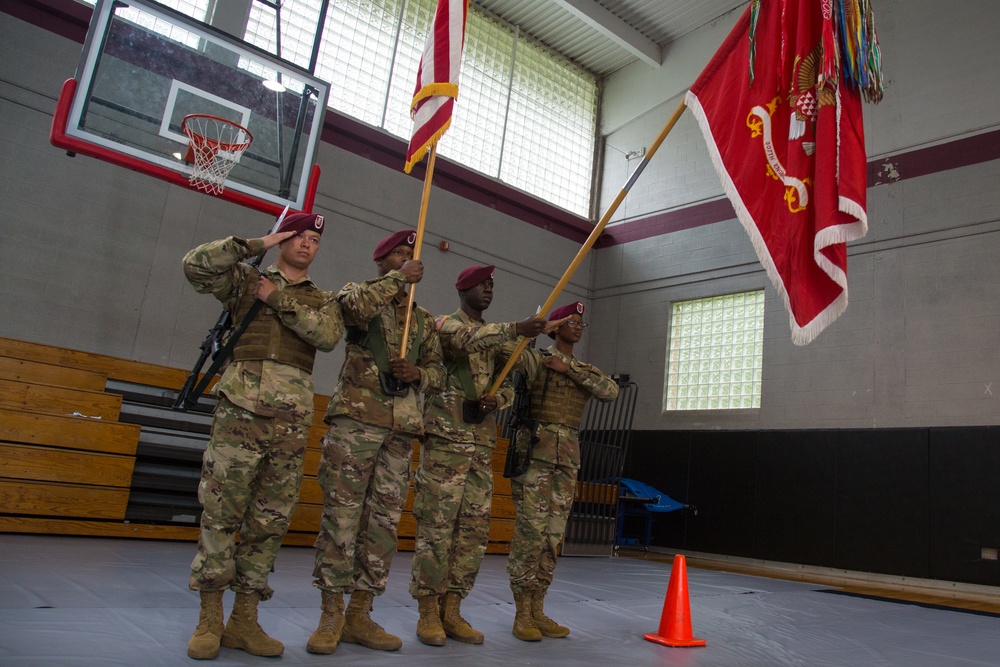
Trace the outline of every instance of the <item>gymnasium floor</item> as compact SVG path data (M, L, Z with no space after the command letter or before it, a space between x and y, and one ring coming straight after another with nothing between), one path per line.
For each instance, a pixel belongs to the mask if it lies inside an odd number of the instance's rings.
M548 614L573 628L569 638L524 644L510 634L514 610L501 556L487 556L476 588L463 606L463 614L487 635L485 645L469 646L450 641L446 647L425 647L414 638L417 610L407 591L410 553L398 554L386 594L376 600L374 618L404 641L403 649L394 653L381 653L345 643L331 657L307 654L305 644L318 619L319 592L311 586L312 550L305 548L284 548L270 580L277 594L260 608L261 626L287 645L283 658L256 658L239 651L223 649L213 665L380 665L510 667L523 665L682 666L934 666L1000 665L1000 614L938 607L848 594L833 586L703 569L688 564L688 588L695 636L708 641L704 648L668 648L644 640L642 634L657 631L671 569L668 563L631 558L561 558L547 605ZM186 588L187 568L195 549L192 543L0 534L0 665L149 667L198 664L185 657L186 642L197 621L197 596Z

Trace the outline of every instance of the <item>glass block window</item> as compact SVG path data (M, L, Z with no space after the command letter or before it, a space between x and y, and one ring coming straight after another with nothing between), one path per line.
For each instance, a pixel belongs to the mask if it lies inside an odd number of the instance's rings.
M476 6L470 4L458 100L451 127L438 146L440 154L579 215L588 216L590 211L597 116L598 90L596 78L521 34L512 26ZM331 84L330 107L407 140L412 130L409 107L416 81L416 73L436 6L436 0L339 0L330 3L315 74ZM308 68L321 0L284 0L281 4L281 57ZM278 50L275 9L261 2L253 2L245 40L273 53ZM259 74L253 63L242 63Z
M549 53L543 46L523 38L518 44L503 161L500 179L576 213L587 216L587 207L581 207L582 202L589 202L591 188L597 109L597 89L591 76Z
M760 408L763 342L764 290L673 303L667 353L667 365L664 392L664 410L702 410Z
M459 101L449 130L440 143L440 152L482 173L501 177L501 161L504 151L504 130L509 98L509 89L515 53L515 34L512 27L485 13L468 22L460 83ZM410 80L415 81L415 71ZM412 131L408 123L407 132Z
M198 48L200 44L200 37L176 26L167 24L150 14L131 7L120 7L115 9L116 15L172 40L192 48ZM162 4L200 21L205 21L210 0L157 0ZM86 4L95 5L97 0L83 0Z
M376 2L361 0L331 3L327 15L327 21L315 75L331 84L330 107L377 127L382 126L400 22L399 16L403 6L403 0L383 0Z
M280 54L278 54L277 13L273 8L258 2L252 2L245 37L246 41L306 69L309 69L320 9L320 3L310 0L284 0L281 4L281 33Z

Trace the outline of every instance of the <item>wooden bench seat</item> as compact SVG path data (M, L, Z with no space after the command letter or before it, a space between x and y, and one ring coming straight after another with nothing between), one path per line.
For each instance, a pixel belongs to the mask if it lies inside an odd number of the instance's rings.
M104 390L107 379L106 375L97 372L4 356L0 356L0 380L28 382L88 391L100 392Z
M47 446L134 456L141 428L135 425L76 417L69 417L0 408L0 443L15 443Z
M0 379L0 408L67 416L79 414L85 417L113 422L118 420L122 400L120 396L100 392Z

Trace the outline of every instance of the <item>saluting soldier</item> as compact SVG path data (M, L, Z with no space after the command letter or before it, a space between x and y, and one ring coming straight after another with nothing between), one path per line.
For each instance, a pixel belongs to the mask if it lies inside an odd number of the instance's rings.
M605 402L616 400L619 386L596 367L576 359L572 352L587 325L583 320L584 306L578 301L552 311L549 321L565 321L549 336L555 338L555 344L543 351L527 349L521 361L530 391L530 415L534 425L522 426L515 440L522 444L533 442L527 471L511 480L516 513L515 527L507 567L516 608L512 634L523 641L538 641L545 637L566 637L571 629L556 622L544 614L543 601L553 578L557 555L574 498L580 459L578 431L587 400L592 397Z
M324 227L322 215L298 213L287 216L275 233L256 239L228 238L202 245L188 252L183 261L185 276L198 292L210 293L227 306L236 322L242 321L256 300L265 304L235 345L233 358L216 387L219 400L204 457L198 495L203 506L197 554L191 566L190 588L200 591L200 623L188 643L188 656L198 659L216 658L220 645L263 656L281 656L284 644L266 635L257 622L257 603L273 596L267 579L298 501L308 434L313 416L313 363L316 350L330 351L345 331L335 294L318 289L306 272L316 256ZM263 273L243 262L277 245L281 254ZM236 592L233 611L223 629L223 591L228 588Z
M324 492L324 507L320 530L316 540L315 585L322 590L322 611L319 625L308 641L307 650L313 653L332 654L341 640L379 650L397 650L403 643L370 618L373 598L384 591L392 559L396 551L398 525L409 485L413 440L424 433L419 394L441 391L445 375L439 338L431 313L414 305L405 359L399 356L407 302L407 285L421 281L424 265L412 257L416 234L408 229L391 235L380 242L373 253L379 277L360 284L348 283L338 295L348 333L345 362L325 417L330 429L323 440L323 452L317 476ZM349 606L344 610L343 593L350 593Z
M494 396L486 395L507 358L502 353L503 346L522 336L535 337L548 325L543 318L531 318L518 322L486 324L482 316L493 300L495 266L472 266L462 270L455 283L461 306L455 313L438 318L437 325L448 373L444 391L429 398L424 407L425 437L415 481L414 515L418 524L409 593L418 600L420 616L416 634L423 644L443 646L447 636L464 643L481 644L485 637L460 615L460 604L473 588L488 542L490 515L493 488L492 459L497 439L497 425L493 413L510 405L514 394L510 383L505 381Z

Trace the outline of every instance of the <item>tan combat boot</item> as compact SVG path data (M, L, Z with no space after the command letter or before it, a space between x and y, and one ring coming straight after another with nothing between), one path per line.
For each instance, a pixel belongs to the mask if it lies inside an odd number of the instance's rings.
M449 592L445 595L441 614L443 628L447 636L461 642L471 644L482 644L484 640L483 633L473 628L460 614L460 606L462 599L462 594L455 592Z
M190 658L197 659L215 659L219 652L221 637L223 633L223 591L200 591L200 607L199 624L189 640L187 653Z
M446 642L446 635L441 622L441 618L438 606L438 599L436 595L423 595L418 598L419 616L416 633L419 641L426 645L435 646L444 646Z
M227 622L221 638L221 645L227 648L241 649L252 655L274 657L282 655L284 646L281 642L272 638L265 633L258 623L257 607L261 597L256 593L237 593L232 613Z
M547 591L542 590L533 592L531 600L531 614L532 620L535 626L544 637L555 638L560 638L565 637L571 632L568 627L560 625L550 618L545 615L543 611L543 601Z
M369 591L355 590L350 597L350 601L345 614L346 621L341 638L342 642L360 644L372 649L389 651L398 650L402 645L400 638L390 634L370 618L370 613L372 608L373 594Z
M344 593L322 590L321 617L317 628L310 637L307 644L307 651L316 654L330 654L334 653L340 641L345 622L343 597Z
M531 603L532 601L531 594L526 592L519 593L515 592L514 597L516 608L514 623L512 633L518 639L524 641L540 641L542 638L542 634L534 624L532 620Z

